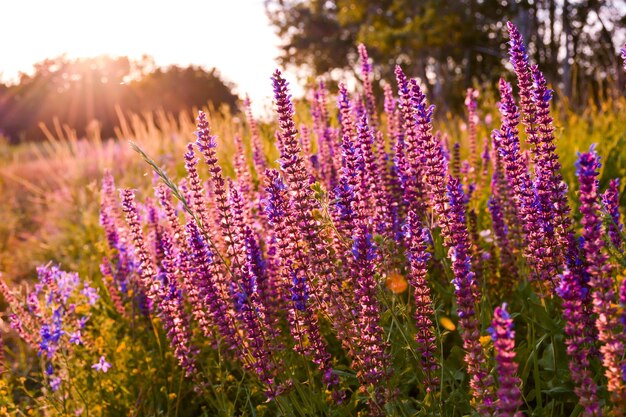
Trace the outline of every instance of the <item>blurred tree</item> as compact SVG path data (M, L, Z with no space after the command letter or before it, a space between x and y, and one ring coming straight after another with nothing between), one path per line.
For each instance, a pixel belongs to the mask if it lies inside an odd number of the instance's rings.
M137 100L142 105L142 109L154 111L161 108L168 112L176 113L184 109L188 109L194 106L199 107L206 105L208 101L216 105L227 104L232 110L236 109L238 97L232 93L232 86L221 79L218 71L214 68L209 71L197 66L191 66L184 68L176 66L171 66L164 69L159 68L130 84Z
M319 76L334 68L351 71L356 67L356 44L364 43L375 62L378 77L392 81L394 64L401 64L428 87L432 96L441 104L456 100L460 105L464 89L476 81L493 83L503 72L502 65L506 59L504 22L511 20L517 24L529 45L529 52L535 62L539 63L553 85L562 89L570 97L581 103L604 92L610 81L621 82L622 73L618 69L617 50L625 38L626 10L623 0L521 0L517 1L483 0L266 0L266 12L283 42L280 59L283 65L295 65L311 76ZM337 78L341 75L336 71L327 76Z
M337 2L320 0L304 1L287 1L266 1L266 9L272 24L276 27L279 38L283 41L282 54L279 58L282 64L293 64L297 66L307 66L314 74L322 74L337 68L345 68L351 65L350 56L355 54L354 46L356 41L356 35L360 25L351 26L339 20L339 9Z
M43 137L38 125L39 121L50 125L54 118L76 129L81 136L95 120L99 121L104 137L113 136L113 129L117 122L115 108L118 104L123 110L136 112L153 111L161 108L169 112L175 113L211 102L216 105L226 104L235 109L237 98L231 91L233 87L221 79L219 73L214 69L207 71L199 67L192 66L185 68L174 66L164 69L156 68L152 59L146 56L135 62L125 57L113 58L104 56L71 60L63 56L35 63L33 75L22 74L17 85L0 85L0 126L3 132L15 142L25 138L33 140Z

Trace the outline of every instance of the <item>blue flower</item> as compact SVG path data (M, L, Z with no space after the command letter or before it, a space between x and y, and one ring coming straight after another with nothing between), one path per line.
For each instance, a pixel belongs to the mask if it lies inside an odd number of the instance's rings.
M61 324L60 321L52 324L53 325L46 324L42 325L40 331L41 340L39 354L45 353L49 357L53 356L55 352L58 345L60 339L64 332L61 328Z

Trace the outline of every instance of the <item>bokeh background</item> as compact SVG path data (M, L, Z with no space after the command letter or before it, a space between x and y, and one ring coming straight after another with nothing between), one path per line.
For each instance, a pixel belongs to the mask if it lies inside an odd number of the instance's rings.
M553 89L574 109L623 93L624 78L617 51L626 40L626 3L618 0L537 0L533 1L463 0L426 1L404 0L367 1L329 0L266 0L202 1L186 0L174 3L163 1L72 1L45 2L32 0L0 3L0 13L4 18L0 28L2 65L0 69L0 135L12 143L44 139L39 123L70 125L81 137L98 128L104 137L111 137L118 122L116 108L137 113L163 111L174 114L210 103L236 109L237 100L249 95L256 113L266 117L271 114L271 90L268 77L276 66L285 67L295 95L301 97L306 88L321 78L329 81L354 80L357 61L356 44L364 43L375 62L375 86L392 79L393 64L402 64L411 76L418 77L440 109L461 112L465 88L478 84L490 90L504 70L506 55L503 25L509 19L517 24L528 43L531 59L540 65Z

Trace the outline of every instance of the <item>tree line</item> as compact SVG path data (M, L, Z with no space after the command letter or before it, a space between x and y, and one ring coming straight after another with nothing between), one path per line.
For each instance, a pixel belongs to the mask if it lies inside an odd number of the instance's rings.
M103 137L111 137L117 123L116 106L128 112L149 112L162 109L173 114L211 103L217 106L225 104L235 110L238 98L232 91L234 86L222 79L216 68L208 70L198 66L179 67L175 65L164 68L157 67L152 59L146 56L138 60L132 60L126 57L101 56L92 58L69 59L62 56L36 63L32 74L20 74L18 82L11 84L0 84L0 134L15 143L25 140L39 140L44 136L38 126L40 122L51 124L55 118L75 129L79 135L83 135L98 122Z
M356 44L365 43L370 55L378 65L376 69L378 78L392 80L394 64L401 64L411 76L419 77L433 98L440 104L455 102L461 104L463 91L474 83L488 82L491 86L503 72L506 52L504 23L510 19L518 26L529 46L529 55L544 71L549 83L573 104L583 105L590 99L599 100L610 91L621 91L626 80L619 66L618 51L626 39L626 3L622 0L318 0L265 0L266 11L282 42L280 61L285 65L293 65L312 77L324 74L328 77L343 76L330 71L338 67L350 72L357 66Z

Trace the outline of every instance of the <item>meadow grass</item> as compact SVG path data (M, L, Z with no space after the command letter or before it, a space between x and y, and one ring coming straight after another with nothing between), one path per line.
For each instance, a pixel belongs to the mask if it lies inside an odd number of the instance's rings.
M591 415L573 379L563 296L546 282L536 280L518 217L506 218L514 259L508 265L488 206L496 191L491 181L495 166L491 159L484 175L468 162L479 155L503 121L491 92L477 100L474 138L467 117L436 114L433 125L455 178L446 179L449 209L459 208L460 223L442 218L432 201L414 196L410 185L372 183L387 191L401 214L379 217L375 189L366 187L368 127L384 133L385 145L373 145L379 156L390 153L385 168L392 171L396 136L385 134L395 113L373 111L353 98L353 127L348 116L323 115L325 88L319 88L318 98L297 104L294 125L308 127L313 143L290 143L289 113L280 113L280 123L259 123L260 138L256 138L243 114L234 116L221 109L204 109L217 147L195 118L199 109L180 115L126 115L121 112L117 139L77 138L69 127L45 127L47 142L0 148L0 194L1 198L0 269L13 294L1 331L5 346L0 385L0 412L12 415L239 415L254 416L293 415L516 415L516 409L536 416ZM573 112L563 100L552 108L554 134L576 235L588 238L576 164L593 143L603 162L598 176L601 191L615 178L626 178L626 99L619 97ZM598 409L619 416L626 399L610 391L598 351L605 343L596 334L588 370L599 388L595 398ZM607 232L603 250L615 290L622 282L626 264L622 247L610 244ZM160 191L176 210L173 220L153 190L164 180L180 201L169 200L167 188ZM501 364L507 357L506 334L515 352L509 387ZM536 167L526 133L519 134L528 167ZM253 156L256 145L262 149L264 163L282 173L263 172ZM555 267L557 287L570 267L563 258ZM8 328L11 311L30 333ZM299 157L312 179L290 171ZM352 128L356 151L350 147L350 132L339 147L339 131ZM466 266L459 261L464 238L470 251ZM479 285L463 283L469 271L480 274ZM335 140L334 159L328 152L326 134ZM455 173L454 143L459 143L459 173ZM474 296L469 320L463 297ZM588 265L596 259L580 250L581 263ZM472 364L468 352L479 355L484 363ZM626 205L622 182L618 209ZM434 354L433 368L427 368L426 354ZM604 210L601 214L607 231L611 223ZM494 309L504 302L509 315ZM117 188L127 190L120 205ZM504 199L504 212L516 204ZM189 142L197 143L194 153L187 152ZM426 285L416 275L421 266ZM217 164L211 162L212 151L217 151ZM412 215L413 199L421 201ZM198 154L210 162L197 164ZM203 264L212 275L198 272ZM302 145L304 153L289 153ZM594 322L598 313L586 311Z

